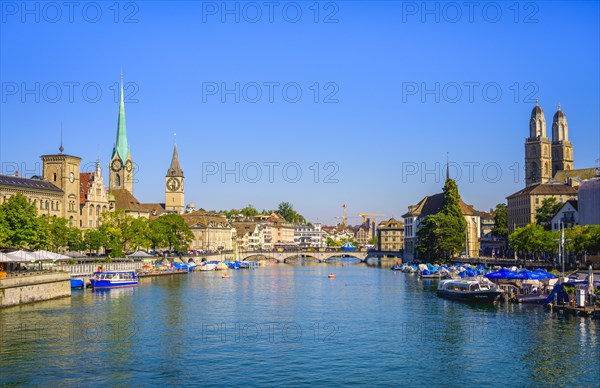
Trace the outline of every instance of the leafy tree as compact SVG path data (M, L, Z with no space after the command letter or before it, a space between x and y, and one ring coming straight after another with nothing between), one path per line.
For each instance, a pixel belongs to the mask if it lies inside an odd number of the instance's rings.
M545 228L543 229L550 230L551 228L551 220L553 217L560 209L564 205L558 201L556 197L551 197L543 200L541 206L537 208L536 213L536 223Z
M160 231L164 232L165 243L168 245L169 250L174 249L180 251L186 250L193 238L193 235L191 231L181 215L175 214L165 214L154 220L163 226L155 227Z
M90 229L85 232L84 237L84 245L87 250L91 252L93 251L97 253L100 248L106 245L106 238L105 234L98 229Z
M378 245L378 238L379 237L375 236L371 238L367 241L367 244L373 245L377 247Z
M326 245L329 247L339 247L342 245L341 241L337 240L332 239L334 238L328 237L326 240Z
M112 252L113 257L123 256L123 252L127 249L131 241L137 237L135 235L138 229L134 223L135 218L126 214L124 210L120 209L113 212L104 212L101 216L102 223L99 229L107 236L107 246Z
M494 225L492 229L492 233L496 236L506 238L508 235L507 209L507 205L503 203L496 204L496 207L494 213Z
M553 252L556 247L556 243L554 242L555 236L553 233L546 230L541 226L532 223L522 228L517 228L509 237L509 241L512 247L517 251L528 253L532 253L537 256L543 252L549 251Z
M146 236L153 250L156 251L157 247L162 247L167 245L167 234L169 231L168 225L162 221L158 221L163 217L160 217L149 222Z
M133 234L131 238L131 250L137 250L141 247L147 247L152 243L148 237L149 233L149 220L145 218L139 217L141 218L136 218L132 221L131 226L132 232Z
M80 251L85 249L85 247L82 232L79 228L72 227L67 230L67 241L66 245L67 245L70 251Z
M240 213L249 218L258 215L258 211L257 210L253 205L250 204L240 210Z
M30 246L34 249L41 249L46 250L50 249L52 240L51 225L52 219L46 216L36 217L36 230L35 237L33 242Z
M68 221L66 219L59 217L52 217L51 221L49 225L50 231L50 245L54 251L58 251L59 248L67 246L68 240L69 228L67 225Z
M278 205L278 209L275 212L285 219L287 222L294 223L304 223L306 222L305 218L294 210L292 204L288 202L282 202Z
M37 222L36 219L36 210L34 205L30 203L22 194L18 193L9 198L6 202L0 205L0 237L3 243L17 248L21 248L33 243L35 238Z

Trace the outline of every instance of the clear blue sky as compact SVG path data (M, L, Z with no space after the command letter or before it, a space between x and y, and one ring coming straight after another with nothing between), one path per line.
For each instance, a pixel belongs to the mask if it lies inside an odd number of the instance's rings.
M229 2L224 10L221 2L153 2L95 3L82 2L72 10L58 1L59 8L41 3L1 2L0 45L1 110L0 115L0 159L3 173L10 173L16 164L30 177L44 154L58 151L62 121L65 152L82 157L84 167L100 158L107 182L107 166L115 139L118 106L114 90L122 68L126 85L126 120L131 154L139 168L134 193L143 202L164 202L164 176L169 165L176 131L180 158L186 177L186 201L207 209L240 208L251 202L260 210L287 201L314 222L334 223L346 202L350 217L361 211L399 216L425 195L441 191L441 174L421 175L421 170L444 165L447 151L451 162L461 165L459 188L464 201L486 211L523 186L524 139L528 136L529 115L538 97L546 116L548 137L558 102L566 112L577 168L593 167L600 156L599 69L599 2L542 2L508 3L482 2L472 10L459 3L413 2L320 2L317 11L312 2L281 2L271 10L261 2ZM213 167L233 169L239 163L239 183L233 173L208 175ZM239 82L239 93L221 94L222 88L234 89ZM287 180L282 176L282 167L288 163ZM298 87L303 95L293 104ZM298 166L303 176L294 183ZM316 162L321 174L315 176Z

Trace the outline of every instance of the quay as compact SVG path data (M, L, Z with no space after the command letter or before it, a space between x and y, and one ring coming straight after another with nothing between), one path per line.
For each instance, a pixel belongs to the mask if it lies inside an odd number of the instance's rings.
M190 272L186 270L175 270L173 271L165 271L145 272L141 272L136 274L139 278L156 277L163 276L188 274Z
M70 278L69 273L61 272L43 272L39 273L29 273L21 275L11 276L4 278L0 278L0 308L41 301L71 296Z
M597 318L595 319L600 319L600 308L593 306L588 306L582 307L566 305L555 305L549 304L548 307L551 312L561 313L565 315L570 315Z

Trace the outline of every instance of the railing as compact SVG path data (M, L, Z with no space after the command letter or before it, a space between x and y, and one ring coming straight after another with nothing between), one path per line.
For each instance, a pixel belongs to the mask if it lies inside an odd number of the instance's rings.
M141 269L144 263L140 262L128 262L124 263L106 263L84 264L64 264L60 265L60 270L67 272L74 276L90 275L98 271L99 267L104 271L131 271Z

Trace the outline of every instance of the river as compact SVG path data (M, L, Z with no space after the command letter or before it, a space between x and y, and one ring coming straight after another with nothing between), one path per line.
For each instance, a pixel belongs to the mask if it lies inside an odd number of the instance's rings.
M437 298L435 294L436 281L421 281L416 276L362 264L275 264L254 270L230 271L231 278L222 280L220 271L141 280L139 287L101 291L74 291L72 297L0 310L0 384L57 386L84 385L219 385L316 385L491 386L523 385L532 386L597 386L600 378L600 322L588 318L557 316L541 307L501 303L493 306L473 305ZM335 273L336 279L327 279L330 272Z

